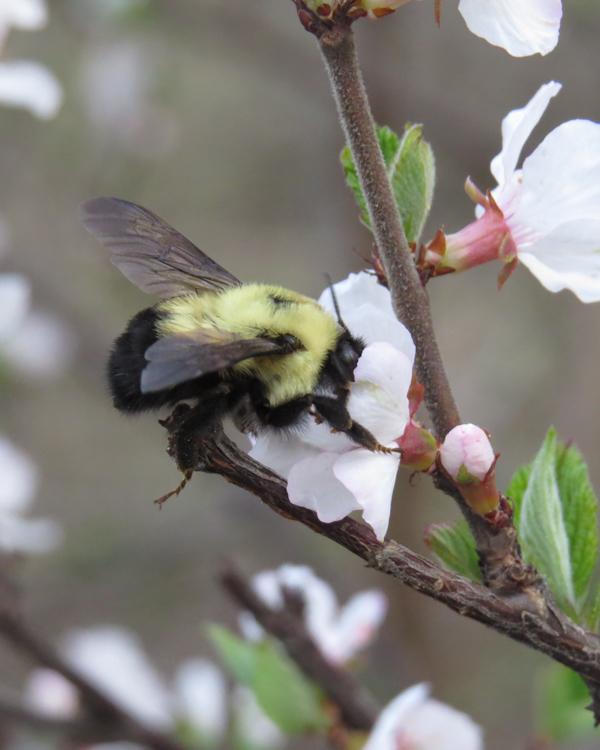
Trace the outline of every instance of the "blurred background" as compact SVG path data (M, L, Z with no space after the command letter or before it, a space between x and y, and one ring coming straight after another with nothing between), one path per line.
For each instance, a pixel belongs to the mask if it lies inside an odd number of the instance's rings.
M337 280L360 268L371 246L343 177L337 156L343 143L323 67L312 38L301 30L290 2L229 0L118 3L100 0L51 0L49 26L36 34L14 31L3 48L3 57L37 59L52 69L64 88L64 103L56 119L44 123L18 108L0 110L0 214L5 230L2 270L23 272L31 282L33 303L61 322L61 333L39 334L40 347L54 334L63 365L26 373L21 363L3 363L0 430L36 463L39 481L35 514L59 521L65 540L50 555L28 559L20 572L27 611L51 639L72 628L111 622L137 630L160 671L169 676L179 661L194 654L214 655L201 627L205 622L235 623L235 613L216 581L223 563L232 557L250 573L288 561L309 564L345 598L363 588L380 587L389 595L390 615L360 674L381 703L416 681L430 681L436 697L471 714L485 729L487 750L525 749L535 729L534 686L547 662L539 656L370 571L348 553L296 524L284 522L252 497L213 477L197 475L189 488L159 512L152 501L179 481L176 469L165 453L165 434L151 415L127 420L112 409L103 376L107 351L131 315L152 302L123 278L78 222L77 208L84 198L106 194L127 198L155 210L241 279L274 282L317 297L327 271ZM406 121L423 123L437 158L438 183L426 238L442 225L452 232L472 219L472 206L461 187L468 174L483 188L493 186L488 164L500 147L500 120L511 109L524 105L541 84L555 78L565 85L531 140L531 147L560 122L577 117L600 120L598 53L600 6L592 0L568 0L558 48L546 58L514 59L469 33L453 2L444 4L442 29L435 28L431 3L411 3L382 22L356 25L359 50L377 121L399 130ZM600 306L582 305L570 293L550 294L521 267L500 294L496 292L497 266L434 280L429 287L439 339L463 417L487 428L502 455L497 470L503 487L516 468L533 457L549 424L555 424L562 439L573 439L589 461L593 480L600 487L598 382ZM422 552L426 524L455 518L455 508L424 479L413 487L399 474L390 533L401 542ZM28 666L0 646L2 678L18 689ZM295 746L317 747L313 739Z

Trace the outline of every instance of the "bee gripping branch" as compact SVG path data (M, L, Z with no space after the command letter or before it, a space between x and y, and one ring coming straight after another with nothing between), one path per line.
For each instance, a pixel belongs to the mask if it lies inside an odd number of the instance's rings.
M411 588L446 605L459 614L479 622L558 661L581 675L590 686L593 699L592 709L596 718L600 720L600 684L600 636L584 630L555 608L544 595L531 596L524 592L502 595L489 588L472 582L438 565L392 540L379 542L369 527L349 517L334 523L322 523L312 511L294 505L288 500L286 481L242 451L217 428L209 438L198 441L199 470L219 474L233 484L255 495L270 508L283 517L297 521L345 548L365 561L369 567L392 576Z

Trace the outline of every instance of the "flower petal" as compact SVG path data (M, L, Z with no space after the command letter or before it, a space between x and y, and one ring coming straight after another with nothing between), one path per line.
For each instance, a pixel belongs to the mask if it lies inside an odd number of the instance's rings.
M574 120L562 124L552 131L523 163L520 201L512 217L507 217L507 222L516 236L520 249L533 252L518 241L519 226L530 227L538 236L552 231L564 223L589 220L600 220L600 124L585 120Z
M25 704L45 716L57 719L71 719L76 717L79 707L79 696L75 687L60 674L50 669L42 668L31 671L25 686L23 696Z
M360 358L354 372L355 382L352 387L348 402L348 409L353 419L373 433L381 443L388 444L403 434L409 418L408 392L412 379L412 360L387 342L379 342L367 346Z
M47 22L48 15L46 5L44 0L3 0L0 3L0 27L8 27L12 26L28 30L36 30L42 28Z
M481 728L466 714L433 699L428 699L419 706L407 717L404 725L409 747L430 748L437 750L483 750L483 737Z
M299 436L292 434L288 435L267 430L253 439L254 444L249 453L252 458L266 466L282 477L287 478L292 467L300 461L318 454L318 450L306 444Z
M61 321L53 315L32 310L24 319L18 331L4 342L3 349L4 356L9 360L11 366L32 378L44 379L58 377L69 365L75 349L75 339L71 330Z
M500 186L502 186L509 181L511 176L516 169L523 146L543 115L551 99L558 94L561 89L561 84L552 81L541 86L529 102L522 108L511 111L502 121L502 151L491 161L491 172ZM479 4L482 0L476 0Z
M584 303L600 301L600 220L567 223L556 229L533 245L528 252L519 253L519 259L536 277L544 287L553 292L567 289L571 291Z
M295 505L313 510L322 522L328 523L342 519L355 510L361 509L353 494L334 476L333 468L340 455L336 453L325 452L299 462L293 466L288 478L288 495L291 502Z
M363 272L356 274L350 274L348 278L333 285L338 300L342 317L353 335L362 339L368 344L385 340L407 355L410 359L414 359L415 348L410 334L404 325L398 321L393 310L389 291L379 283L374 275ZM330 289L326 289L319 299L319 303L330 312L334 313Z
M365 649L372 641L387 612L387 599L381 590L371 590L355 594L342 609L335 626L330 632L329 644L325 650L329 659L337 663L343 664L349 661L359 652Z
M175 711L178 717L195 729L202 739L211 744L219 742L224 736L227 726L227 687L225 679L220 670L210 661L203 659L195 659L184 662L177 671L175 678Z
M79 670L100 689L139 720L153 727L168 727L172 723L170 698L161 679L150 663L137 637L123 629L112 626L107 626L85 631L76 631L70 634L65 641L64 652L70 663Z
M40 518L26 519L10 515L1 515L0 520L0 549L9 553L44 554L52 551L60 544L63 534L60 526L52 520Z
M25 318L30 302L31 291L29 282L23 275L14 273L0 274L0 347L4 340L18 333L19 327ZM0 358L2 353L0 348Z
M0 103L29 110L34 115L42 119L52 119L58 112L62 102L63 95L61 87L54 75L45 67L35 62L23 61L0 62Z
M333 466L333 472L339 481L355 499L362 512L363 518L372 528L378 540L383 541L389 525L392 498L396 476L400 462L399 454L388 455L375 453L362 449L356 449L348 452L338 457Z
M553 50L558 41L562 11L562 0L460 0L459 9L470 31L494 45L502 47L513 56L520 57L538 53L544 55Z
M266 715L260 707L253 693L250 689L238 685L233 692L232 699L234 714L234 729L235 735L238 739L236 746L252 747L261 748L261 750L276 750L283 747L286 743L286 738L279 729Z
M0 476L2 480L0 484L0 519L7 513L11 514L25 511L31 505L37 484L37 472L34 464L27 456L20 451L7 439L0 435Z
M398 750L399 740L407 738L403 732L403 727L406 721L415 710L427 700L429 689L426 684L418 684L402 692L385 707L379 716L375 725L363 750Z

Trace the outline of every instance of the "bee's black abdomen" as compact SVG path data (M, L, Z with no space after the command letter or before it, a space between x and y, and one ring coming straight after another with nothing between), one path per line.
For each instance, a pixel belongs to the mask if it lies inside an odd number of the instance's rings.
M116 339L108 361L107 372L109 385L115 407L120 411L132 413L158 408L166 402L165 395L161 393L143 394L140 389L141 372L146 365L145 352L157 339L156 326L159 316L154 308L149 308L140 312L131 319L125 331Z

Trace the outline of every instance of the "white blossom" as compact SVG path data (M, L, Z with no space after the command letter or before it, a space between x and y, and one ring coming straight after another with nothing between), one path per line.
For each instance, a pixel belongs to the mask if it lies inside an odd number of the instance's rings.
M252 585L259 596L272 608L282 608L284 604L284 589L299 595L303 603L303 616L307 630L325 657L333 663L343 664L349 661L368 646L376 635L387 611L387 602L383 593L377 590L369 590L353 595L344 606L339 607L334 590L307 566L285 564L275 570L263 571L253 578ZM264 636L262 629L250 613L243 613L240 618L240 626L245 637L251 640L258 640Z
M10 28L13 27L25 30L38 30L44 27L47 23L48 17L46 4L44 0L0 0L0 45L2 44Z
M301 433L281 436L266 432L258 436L250 454L288 479L288 495L292 503L313 510L323 522L336 521L359 509L365 521L370 524L379 539L383 539L388 528L394 482L400 461L399 455L372 452L358 446L342 433L333 434L326 423L316 424L312 420ZM410 334L393 313L389 292L370 274L358 273L335 285L335 291L343 318L351 333L367 344L357 365L347 407L354 419L373 433L379 443L396 448L395 439L401 437L409 419L408 389L411 383L415 349ZM334 311L330 291L326 289L319 301L330 313Z
M562 0L460 0L459 9L470 31L492 44L504 48L511 56L522 57L538 53L544 56L554 49L558 42L562 12Z
M20 274L0 274L0 365L7 365L10 369L29 377L41 379L60 375L71 360L75 346L74 338L70 330L57 318L52 314L31 308L31 291L29 281Z
M11 106L25 109L41 119L50 119L56 116L62 103L63 95L61 86L55 76L44 66L36 62L27 60L13 60L0 63L0 103Z
M407 689L394 699L381 713L363 750L483 750L482 730L467 715L428 697L429 691L427 685L421 684Z
M37 472L31 460L15 447L4 437L0 435L0 491L0 550L9 553L29 553L36 554L49 552L58 545L62 537L61 529L54 521L37 518L28 518L23 515L32 505L37 485Z
M498 184L492 192L492 200L479 195L476 221L456 233L446 236L445 254L438 258L440 265L460 270L498 258L506 264L503 274L505 280L518 262L524 264L546 288L554 292L569 288L582 302L600 301L600 124L585 120L571 120L555 128L523 162L521 168L517 166L525 143L553 97L560 91L560 84L551 82L542 86L526 106L509 113L502 122L502 151L491 161L491 171Z
M212 745L219 743L223 738L227 725L227 688L224 675L213 663L205 659L193 659L185 662L178 668L174 682L174 712L177 718L195 729L205 741Z

